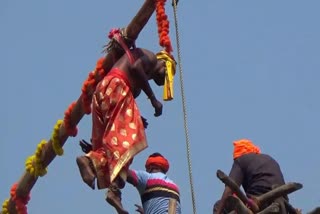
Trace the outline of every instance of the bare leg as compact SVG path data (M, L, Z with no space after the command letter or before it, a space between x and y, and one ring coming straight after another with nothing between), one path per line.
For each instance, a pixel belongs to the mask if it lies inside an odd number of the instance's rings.
M107 190L106 200L109 204L115 208L118 214L129 214L123 207L121 201L121 191L119 187L119 181L117 181L121 178L117 177L114 182L110 185L108 192Z
M83 180L87 185L93 189L95 189L95 177L96 177L93 169L91 160L88 157L84 156L80 156L79 158L78 156L76 160L79 168L79 169L81 176Z

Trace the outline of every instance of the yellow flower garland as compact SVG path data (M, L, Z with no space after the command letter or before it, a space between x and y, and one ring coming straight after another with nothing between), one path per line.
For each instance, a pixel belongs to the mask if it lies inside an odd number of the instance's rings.
M35 173L35 169L33 165L34 160L35 156L33 155L31 156L29 156L26 161L25 163L26 171L30 174L36 177Z
M61 156L63 155L64 151L60 143L59 134L60 127L63 122L63 120L58 120L54 127L51 138L52 142L52 146L54 151L56 155Z
M41 157L42 150L45 144L46 144L46 140L42 140L37 146L37 148L35 154L27 158L26 163L25 161L26 171L28 172L32 175L36 177L41 176L41 177L45 175L47 172L47 168L45 168L42 166Z
M1 213L4 214L9 214L8 206L9 202L9 199L7 199L3 202L2 206L2 210Z

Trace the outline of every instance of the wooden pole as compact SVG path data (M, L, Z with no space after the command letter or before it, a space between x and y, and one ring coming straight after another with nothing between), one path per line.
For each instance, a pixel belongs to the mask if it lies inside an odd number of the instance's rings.
M223 172L221 170L217 170L217 177L234 192L241 201L246 204L250 204L251 205L251 209L255 212L259 211L259 206L258 208L257 204L252 201L249 201L249 200L246 195L242 192L239 186L228 176Z
M302 184L293 182L291 182L286 184L285 184L278 187L262 195L254 197L253 199L255 200L258 205L263 205L263 204L272 202L276 199L280 197L282 197L289 194L302 188L303 186Z
M231 196L228 197L226 201L227 207L233 209L236 213L245 214L253 214L253 212L248 208L246 206L239 198L231 195Z
M256 197L252 196L253 201L252 199L250 202L246 195L242 192L239 186L228 176L223 172L221 170L217 170L217 177L226 185L230 187L232 191L236 194L241 201L246 204L248 203L251 205L251 209L255 212L258 212L260 207L266 203L269 203L280 197L287 195L302 188L303 186L302 184L293 182L288 183L280 186L262 195Z
M256 213L258 214L262 214L279 213L280 207L278 206L281 206L277 203L273 203L260 212Z
M126 36L131 39L136 40L139 34L144 27L147 23L149 19L152 15L155 9L155 0L146 0L136 15L125 29ZM28 196L36 182L38 178L31 175L27 172L24 173L19 180L16 192L17 197L21 197L23 198ZM41 160L43 167L47 167L53 160L56 156L52 146L51 138L42 150ZM82 105L82 97L80 96L77 101L71 113L71 124L75 126L77 125L85 114ZM114 63L114 59L117 60L121 55L122 57L123 52L118 50L112 50L105 56L104 67L105 71L109 71ZM62 147L64 145L68 138L64 124L61 124L59 132L59 138ZM11 214L15 214L17 213L14 202L11 197L9 200L8 209ZM97 77L98 82L104 77Z

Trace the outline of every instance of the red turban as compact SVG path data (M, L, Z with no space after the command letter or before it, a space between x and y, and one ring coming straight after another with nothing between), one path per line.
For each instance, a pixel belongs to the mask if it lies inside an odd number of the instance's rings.
M261 153L260 148L254 145L250 140L246 139L239 139L241 140L234 141L233 144L234 146L233 159L235 159L245 154L252 153L260 154Z
M145 166L147 168L152 165L155 166L156 166L162 169L165 173L167 172L169 168L169 164L168 160L161 155L156 155L158 156L151 155L147 160Z

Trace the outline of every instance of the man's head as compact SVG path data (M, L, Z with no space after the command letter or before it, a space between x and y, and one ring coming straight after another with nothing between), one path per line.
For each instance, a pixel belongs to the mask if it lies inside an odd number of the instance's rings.
M166 64L164 60L161 60L157 59L156 64L154 67L153 72L152 70L150 78L154 80L155 83L159 86L163 86L165 81L166 69Z
M167 172L169 169L169 163L167 159L163 157L160 153L152 153L148 158L145 165L146 171L150 173L160 172L167 173Z
M160 86L164 85L165 80L166 76L166 72L171 71L173 72L173 76L175 74L176 70L176 61L175 61L173 56L166 52L167 51L162 50L156 54L157 62L154 68L153 75L152 73L152 78L155 82L156 84Z
M252 141L251 141L247 139L241 139L233 142L234 148L233 155L233 159L235 159L245 154L252 153L260 154L261 153L260 148L253 144Z

